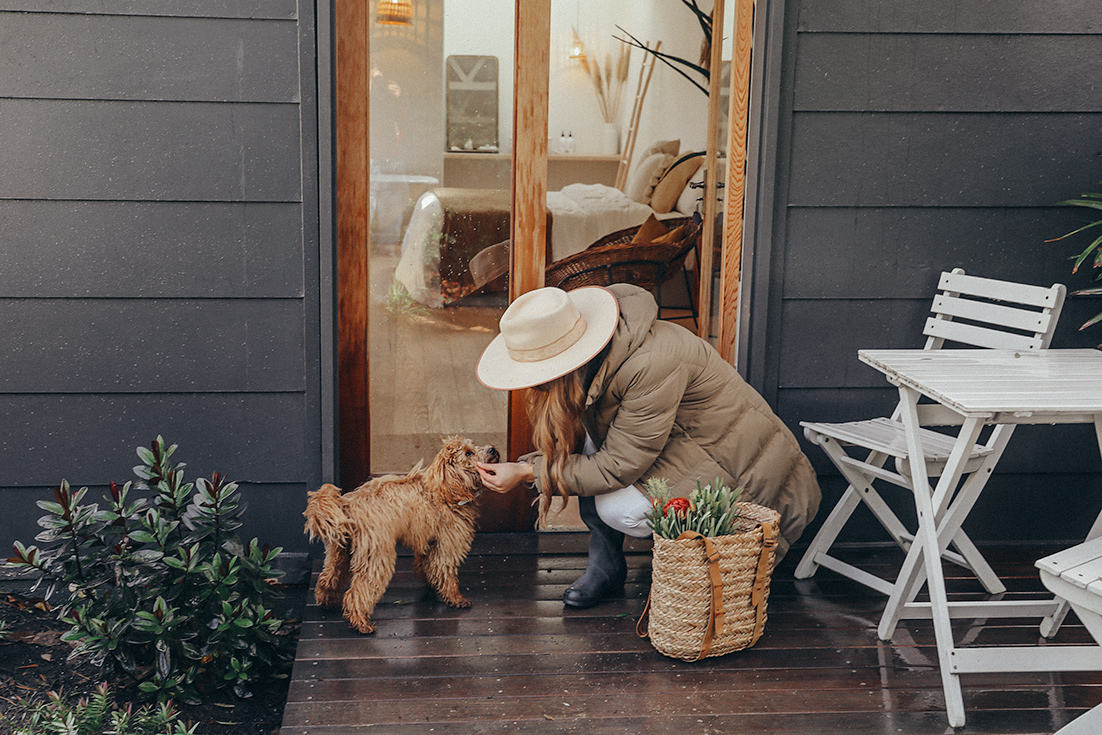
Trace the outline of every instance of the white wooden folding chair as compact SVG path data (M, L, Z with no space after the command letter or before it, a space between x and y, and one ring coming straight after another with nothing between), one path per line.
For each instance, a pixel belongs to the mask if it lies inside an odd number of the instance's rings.
M889 596L895 582L872 574L828 553L849 518L863 502L901 548L908 550L914 537L872 484L878 480L910 490L909 454L898 406L892 416L845 423L801 422L807 439L820 446L850 485L823 523L795 570L796 578L809 578L822 566ZM1067 290L1059 283L1048 288L969 276L960 268L942 274L923 333L927 338L924 349L939 350L947 343L991 349L1039 350L1049 347ZM990 594L1005 592L1005 587L963 530L952 538L955 551L947 549L943 558L971 570ZM962 482L986 483L990 465L983 460L993 452L1001 452L1015 427L1003 425L993 428L984 444L975 444L966 465ZM924 427L921 442L928 477L940 477L955 438ZM922 427L960 425L960 417L939 404L918 405ZM935 510L944 514L945 506Z
M1060 598L1068 602L1095 641L1092 671L1102 669L1102 629L1102 536L1049 556L1036 562L1042 581L1046 587ZM1096 735L1102 731L1102 704L1081 715L1059 730L1054 735ZM1083 670L1070 662L1054 666L1056 670Z

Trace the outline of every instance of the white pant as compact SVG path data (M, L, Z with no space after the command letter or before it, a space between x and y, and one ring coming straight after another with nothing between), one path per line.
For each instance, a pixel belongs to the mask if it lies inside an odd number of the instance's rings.
M639 490L634 485L595 496L595 505L598 516L610 527L633 537L648 538L652 533L646 521L645 515L652 507L650 500ZM587 433L582 454L589 455L596 451L595 445Z

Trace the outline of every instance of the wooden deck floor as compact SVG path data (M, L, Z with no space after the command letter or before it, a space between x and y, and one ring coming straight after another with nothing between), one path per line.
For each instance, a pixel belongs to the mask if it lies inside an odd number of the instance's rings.
M399 572L376 612L378 634L364 637L351 631L336 613L307 604L281 735L538 733L645 734L759 733L917 735L954 732L947 724L929 622L905 622L890 643L879 642L875 630L885 599L824 569L808 581L795 581L791 573L802 549L795 549L774 574L766 632L753 649L692 664L666 658L635 635L635 622L644 605L649 579L649 543L634 547L625 597L588 610L563 609L561 594L584 566L585 533L480 535L461 573L461 585L475 606L457 611L436 602L412 573L409 557L399 559ZM1048 735L1102 699L1102 673L970 675L963 678L968 734ZM986 551L1009 588L1008 596L1036 596L1044 593L1031 562L1053 549L1008 547ZM1034 621L962 621L957 641L1035 645L1039 639ZM902 560L897 552L865 549L851 554L888 572ZM978 584L962 576L948 580L953 598L978 597ZM1090 640L1071 615L1057 642L1080 643Z

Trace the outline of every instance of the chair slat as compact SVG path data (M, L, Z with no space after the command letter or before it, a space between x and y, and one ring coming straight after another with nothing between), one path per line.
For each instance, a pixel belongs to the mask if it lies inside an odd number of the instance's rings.
M1023 350L1027 351L1043 349L1044 339L1029 335L1020 335L948 320L928 318L923 334L929 337L944 339L983 348Z
M861 446L899 458L906 458L909 453L906 441L905 430L901 422L880 417L875 419L845 423L823 423L801 422L802 426L822 435L831 437L842 443ZM922 430L920 434L924 453L928 461L937 462L945 462L954 445L955 437L930 430ZM972 457L984 456L990 452L989 448L978 445L973 448Z
M1077 568L1086 563L1102 558L1102 536L1095 539L1067 548L1039 560L1034 564L1037 568L1057 576Z
M971 295L996 300L1013 302L1038 308L1053 307L1060 302L1059 286L1043 287L971 276L962 273L944 272L939 281L939 290Z
M1040 334L1047 332L1052 320L1051 313L1015 308L1010 306L943 295L938 295L934 300L932 311L936 313Z

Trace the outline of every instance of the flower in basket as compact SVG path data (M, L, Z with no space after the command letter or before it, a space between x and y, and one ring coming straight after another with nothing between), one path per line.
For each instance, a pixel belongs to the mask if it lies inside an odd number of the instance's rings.
M652 510L644 515L655 536L676 540L684 531L695 531L704 536L713 537L732 534L732 525L739 516L738 501L742 492L742 488L731 490L719 477L709 484L701 486L700 480L689 498L671 497L667 481L662 478L649 478L643 486L652 503Z

